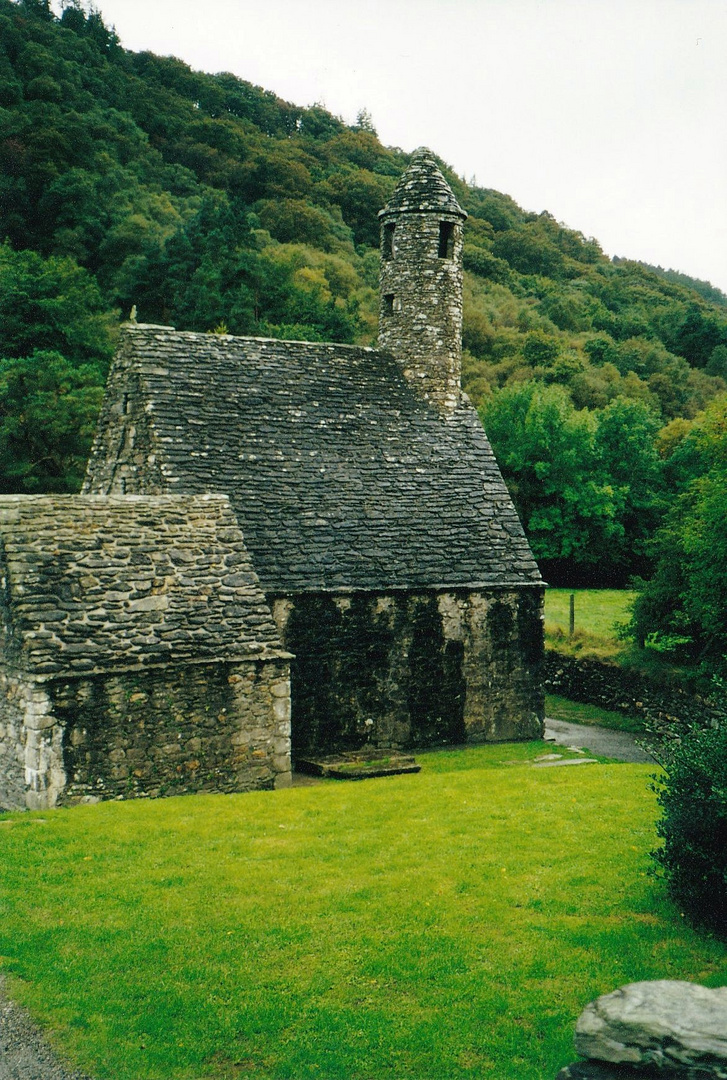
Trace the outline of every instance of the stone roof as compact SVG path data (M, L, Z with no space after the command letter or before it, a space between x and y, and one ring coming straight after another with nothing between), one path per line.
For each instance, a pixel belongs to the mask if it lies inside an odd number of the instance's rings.
M171 662L219 659L264 658L282 653L279 638L226 496L0 496L0 656L35 674L87 674Z
M423 147L415 151L410 164L400 179L387 204L379 213L379 218L406 213L433 212L459 216L463 219L468 216L459 205L452 190L439 168L431 151Z
M390 354L359 347L200 334L153 327L129 327L112 371L86 483L87 491L144 490L144 484L158 483L175 492L223 491L228 493L265 592L536 584L542 581L478 417L466 398L445 418L412 388ZM145 457L133 443L143 427L149 441ZM119 464L125 468L124 487L119 487Z

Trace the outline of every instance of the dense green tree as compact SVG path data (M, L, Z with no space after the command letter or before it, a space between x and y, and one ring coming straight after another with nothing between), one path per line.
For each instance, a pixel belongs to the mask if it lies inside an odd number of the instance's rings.
M511 229L499 234L493 244L493 254L509 263L515 270L525 275L535 274L558 278L564 274L565 264L562 252L543 233L534 223L528 223L517 229Z
M657 559L655 574L642 591L635 606L632 630L639 641L703 664L710 671L727 674L727 477L727 396L714 401L681 442L683 451L691 449L691 470L699 474L688 480L689 469L680 476L683 488L656 537L655 544Z
M89 364L75 365L58 352L37 350L27 357L18 359L0 359L0 489L3 493L22 492L27 493L76 491L80 488L104 390L105 374L100 366Z
M267 229L274 238L284 243L297 242L320 247L327 252L346 246L346 241L350 242L350 236L340 220L336 222L333 216L317 206L313 206L302 200L282 199L275 200L265 199L256 203L255 210L262 226Z
M339 206L345 222L351 228L356 243L377 247L379 242L378 212L386 204L395 184L395 178L379 175L365 168L353 168L349 166L346 170L334 173L316 187L317 195L331 204Z
M612 486L601 465L596 447L597 423L594 415L574 408L565 388L529 382L507 387L495 395L483 410L483 420L503 473L529 537L536 559L557 570L573 563L594 566L608 556L614 545L621 545L624 535Z
M72 362L92 361L107 365L113 350L112 320L94 278L71 259L52 257L45 259L33 251L16 252L7 243L0 246L0 357L23 357L38 349L58 350Z
M4 492L66 491L79 489L100 403L113 345L110 313L106 311L94 278L68 258L43 258L35 252L15 252L7 245L0 245L0 489Z
M596 454L611 486L618 520L623 529L623 543L606 558L610 572L617 576L619 569L630 575L637 573L644 575L651 570L649 552L651 536L661 523L667 503L662 463L654 443L661 423L653 411L646 403L619 397L597 412L598 424L595 441Z
M2 482L7 490L77 487L92 408L112 351L114 324L136 304L140 319L206 332L224 324L230 332L372 344L377 322L378 213L409 157L380 143L365 113L350 127L321 107L302 108L229 73L209 76L177 59L127 51L91 2L64 0L58 17L47 0L0 0L0 244L0 333L3 367ZM547 572L602 574L614 579L647 567L646 539L668 504L712 469L697 436L700 412L727 389L727 297L705 282L626 260L608 260L596 242L545 214L527 213L505 194L463 183L442 161L442 168L468 215L465 234L464 384L476 405L483 405L533 545ZM58 452L34 442L34 427L44 415Z
M700 368L707 367L715 348L727 346L727 315L707 312L702 304L694 302L671 308L662 316L660 329L669 348L677 354L686 358L690 364Z
M590 579L617 584L648 567L648 540L663 516L666 501L660 460L653 443L660 423L647 405L618 397L600 411L577 410L564 387L547 387L533 381L510 386L496 393L482 411L483 421L537 557L552 580Z

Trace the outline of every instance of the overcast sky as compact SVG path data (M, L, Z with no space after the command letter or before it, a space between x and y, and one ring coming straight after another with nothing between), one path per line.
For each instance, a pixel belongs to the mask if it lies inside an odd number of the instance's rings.
M727 290L727 0L306 0L96 0L107 24L113 24L125 48L176 55L203 72L230 71L302 106L319 102L351 124L362 107L370 112L382 142L409 150L426 144L468 180L508 193L526 210L547 210L565 224L599 240L606 252L675 268Z

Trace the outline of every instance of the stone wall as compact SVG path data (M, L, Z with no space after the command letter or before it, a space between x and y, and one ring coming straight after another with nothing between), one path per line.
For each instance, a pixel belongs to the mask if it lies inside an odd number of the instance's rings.
M290 774L289 656L284 651L227 496L206 494L195 496L0 496L0 806L42 808L84 797L113 798L199 790L238 791L269 786Z
M16 682L3 671L0 675L0 811L25 804L24 757L22 736L23 730L23 711L18 699L18 690Z
M87 477L83 491L121 494L129 493L150 495L163 494L169 490L154 430L154 412L145 408L140 373L131 367L129 334L122 333L119 348L109 375L103 404L89 462L93 469L95 485L91 488Z
M0 679L0 809L37 809L55 805L66 781L62 758L62 730L53 715L47 688L44 684L12 669L3 669Z
M3 669L0 673L0 810L26 807L25 751L28 733L25 720L30 721L27 708L33 685L14 673Z
M410 382L428 399L451 408L460 397L462 312L462 224L455 215L427 214L398 218L394 227L394 258L381 263L379 335L379 347L393 353ZM445 222L453 228L454 254L448 258L438 258L440 222Z
M53 710L63 728L63 761L68 784L58 802L65 805L89 796L108 799L166 795L205 791L236 792L282 786L290 781L290 712L287 662L281 661L204 664L118 676L54 682L50 688Z
M621 713L640 716L651 723L677 723L696 724L715 723L727 719L727 711L705 697L688 692L680 688L666 686L642 675L608 664L565 656L548 650L545 655L544 676L545 687L548 692Z
M409 747L465 742L536 738L541 735L544 711L541 682L542 640L542 588L519 589L363 592L298 594L271 598L271 605L284 645L296 655L291 664L293 754L359 749L362 745Z
M197 663L78 678L37 681L5 675L0 682L0 809L44 808L92 799L151 797L200 791L236 792L285 786L290 783L290 693L289 668L287 660Z

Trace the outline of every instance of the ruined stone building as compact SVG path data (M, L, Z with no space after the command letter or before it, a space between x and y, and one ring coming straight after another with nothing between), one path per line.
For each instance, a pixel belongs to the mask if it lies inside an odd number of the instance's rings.
M115 791L114 768L132 794L203 786L242 790L289 776L290 736L293 755L374 746L407 746L538 737L542 730L542 581L476 412L460 389L463 213L429 151L418 151L382 213L379 349L183 332L160 326L127 325L111 372L82 497L83 514L94 521L96 562L89 572L70 558L64 612L78 604L62 633L44 620L43 602L28 612L29 594L46 595L51 533L30 552L39 569L18 588L17 554L3 549L12 584L6 587L6 672L15 671L16 698L40 696L40 728L26 721L27 741L42 742L42 722L57 721L60 800L93 788ZM152 590L140 589L115 545L132 551L138 523L141 550L154 560ZM63 500L15 499L44 529ZM218 695L212 712L222 727L204 727L201 709L206 693ZM210 536L199 499L217 515L212 531L219 555L208 562ZM132 739L142 715L146 728L164 728L156 744ZM145 684L131 695L113 673L121 666ZM171 512L181 539L158 538L162 523ZM234 705L226 688L232 670L243 686ZM147 745L173 746L177 730L178 751L154 758ZM195 702L185 727L180 719L188 692ZM168 545L169 582L156 564ZM290 662L290 703L279 694ZM147 606L152 597L168 595L168 607ZM17 701L13 731L24 728ZM166 624L174 608L179 618L170 631ZM244 581L245 599L230 595Z

